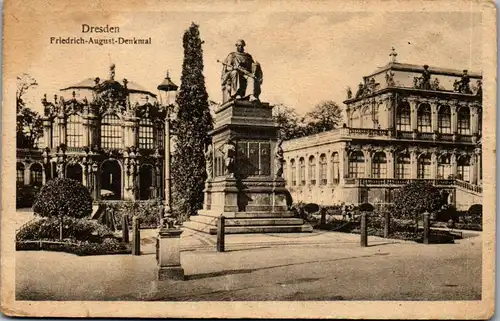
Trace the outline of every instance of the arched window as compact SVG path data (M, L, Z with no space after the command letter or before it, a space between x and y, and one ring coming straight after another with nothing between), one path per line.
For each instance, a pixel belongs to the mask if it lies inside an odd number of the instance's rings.
M73 114L68 117L67 126L67 135L66 140L69 147L83 147L83 131L82 116L75 114Z
M450 156L448 155L441 155L438 159L437 179L448 179L448 178L451 174L451 163Z
M153 136L154 131L153 124L150 119L146 118L140 120L139 125L139 145L138 143L139 148L144 149L154 149L154 134Z
M300 158L299 161L299 177L300 185L305 185L306 181L305 174L305 162L304 158Z
M411 161L410 157L408 153L403 153L399 155L398 156L396 160L395 177L395 178L400 179L410 179L411 177Z
M107 115L102 119L101 126L101 144L103 148L122 148L122 142L123 132L120 119L117 115Z
M350 127L354 128L358 128L361 127L361 121L360 116L361 112L358 108L358 110L353 110L350 116Z
M365 106L365 107L361 109L361 122L360 127L363 128L373 128L372 115L372 110L371 106Z
M16 182L20 184L24 185L24 175L25 167L23 163L18 162L16 165Z
M311 155L309 158L309 165L308 178L311 185L315 185L316 183L316 166L315 157Z
M364 176L365 170L365 162L363 153L360 151L354 151L356 152L352 152L349 156L348 173L349 178L361 178Z
M384 152L378 152L376 153L375 153L372 160L372 164L371 173L373 178L386 178L387 172L387 163L386 156Z
M417 127L419 132L430 132L432 131L431 118L431 108L429 104L421 104L418 109L417 118Z
M467 107L461 107L458 112L457 119L457 129L459 134L468 135L470 135L470 109Z
M449 106L445 105L440 107L438 114L438 129L440 133L451 133L451 111Z
M296 168L296 164L295 159L291 159L290 161L291 179L291 185L293 186L297 185Z
M333 152L335 153L332 153L331 164L331 171L332 183L334 184L338 184L339 180L339 174L340 176L339 169L339 155L337 152Z
M411 115L409 103L405 102L401 104L398 107L396 118L396 129L402 131L411 131Z
M327 161L326 156L325 154L321 154L319 160L319 175L320 185L326 185L327 183Z
M41 165L38 163L33 163L30 168L31 176L31 185L35 186L39 186L42 185L43 181L42 180L43 178L42 173L43 169Z
M430 179L431 177L431 156L428 154L422 154L418 159L417 178L422 179Z
M458 158L457 165L457 172L458 178L464 181L469 182L470 182L470 156L462 156Z
M120 164L115 160L107 160L102 163L101 168L100 180L101 192L101 197L106 198L112 200L120 200L122 197L122 172Z

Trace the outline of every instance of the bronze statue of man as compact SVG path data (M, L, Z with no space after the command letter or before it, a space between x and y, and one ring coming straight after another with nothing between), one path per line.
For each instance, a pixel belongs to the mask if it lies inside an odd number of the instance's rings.
M262 78L263 74L259 63L254 61L251 55L244 51L245 41L240 39L236 43L236 51L230 53L223 63L221 82L223 94L223 102L225 102L236 99L248 99L251 101L258 101L261 90ZM247 88L249 89L247 94Z

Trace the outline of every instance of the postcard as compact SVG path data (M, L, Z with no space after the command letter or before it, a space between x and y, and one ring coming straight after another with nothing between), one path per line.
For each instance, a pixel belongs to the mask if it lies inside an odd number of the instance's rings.
M497 61L496 7L493 1L266 1L262 0L234 1L54 1L32 2L9 0L4 3L3 54L1 272L2 312L9 316L48 317L443 319L484 319L493 316L495 298L496 174L495 170Z

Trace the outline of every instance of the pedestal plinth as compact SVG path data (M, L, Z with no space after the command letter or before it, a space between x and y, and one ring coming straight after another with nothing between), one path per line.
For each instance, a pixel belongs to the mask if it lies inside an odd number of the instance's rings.
M277 137L277 127L272 116L272 108L268 103L234 100L224 104L215 111L215 127L210 133L212 140L212 160L210 176L205 183L203 210L198 211L198 215L192 216L189 222L184 223L184 227L198 231L212 234L216 233L216 222L222 214L226 219L225 234L240 233L312 232L312 227L301 219L294 217L294 212L288 211L288 207L291 203L290 195L285 186L285 181L281 176L280 146Z
M170 279L177 280L184 280L184 270L181 265L180 260L180 236L183 231L173 228L161 228L158 237L159 241L158 258L158 281Z

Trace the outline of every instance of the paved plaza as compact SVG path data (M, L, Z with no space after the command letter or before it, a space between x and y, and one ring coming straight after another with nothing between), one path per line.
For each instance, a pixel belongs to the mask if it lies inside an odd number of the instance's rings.
M465 238L453 244L427 245L375 237L369 237L369 248L359 247L359 235L319 231L301 234L251 234L226 236L226 253L216 253L216 237L186 230L181 237L181 260L186 276L186 281L156 281L155 230L141 230L142 256L117 255L78 257L72 254L51 252L32 252L20 251L16 253L16 300L164 300L168 301L237 300L475 300L481 298L481 233L468 232Z

